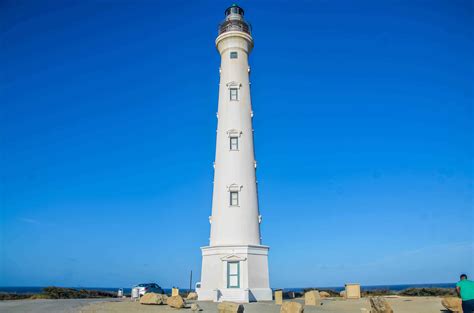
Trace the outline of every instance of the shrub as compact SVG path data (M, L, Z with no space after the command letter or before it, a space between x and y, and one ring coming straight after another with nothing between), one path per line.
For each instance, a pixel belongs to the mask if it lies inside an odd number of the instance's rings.
M381 296L392 295L396 294L395 292L388 289L374 289L372 290L362 290L361 295L364 296Z
M446 288L409 288L399 292L399 295L406 296L456 296L456 293L454 289Z
M70 288L48 287L43 289L44 294L48 296L52 299L62 299L85 298L94 298L115 297L115 293L103 291L93 290L83 290L85 289L78 290Z
M26 299L32 296L32 294L25 294L7 293L0 293L0 300L17 300Z

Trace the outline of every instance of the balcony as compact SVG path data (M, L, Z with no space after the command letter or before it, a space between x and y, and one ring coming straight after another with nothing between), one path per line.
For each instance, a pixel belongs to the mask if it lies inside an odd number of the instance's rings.
M251 35L251 25L246 22L242 20L234 19L236 20L227 20L220 24L219 27L218 31L218 35L220 35L226 32L233 31L239 31L244 32L250 35Z

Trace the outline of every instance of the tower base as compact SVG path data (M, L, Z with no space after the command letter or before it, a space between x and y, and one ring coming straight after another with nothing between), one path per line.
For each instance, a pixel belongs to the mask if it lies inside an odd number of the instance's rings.
M198 296L198 300L219 302L228 301L243 303L258 301L272 301L272 291L269 286L268 261L268 253L269 247L258 245L226 245L224 246L210 246L201 248L203 257L200 287L196 289Z

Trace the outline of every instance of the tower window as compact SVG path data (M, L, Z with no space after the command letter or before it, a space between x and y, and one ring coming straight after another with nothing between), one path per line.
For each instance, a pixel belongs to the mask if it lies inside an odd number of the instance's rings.
M238 206L239 204L239 193L236 191L231 191L230 194L230 205L233 206Z
M228 262L227 265L227 287L230 288L240 288L240 263L238 262Z
M237 101L238 99L238 89L236 88L230 88L230 100L233 101Z
M230 137L230 150L238 150L238 137Z
M230 58L233 59L237 59L238 55L237 56L237 52L233 51L234 52L230 52Z

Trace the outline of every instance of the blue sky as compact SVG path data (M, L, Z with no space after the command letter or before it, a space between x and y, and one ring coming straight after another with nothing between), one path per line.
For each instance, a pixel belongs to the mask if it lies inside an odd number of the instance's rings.
M270 277L272 287L341 286L346 282L381 284L454 282L462 271L474 275L473 232L473 1L240 1L254 30L255 48L251 56L254 121L263 243L270 246ZM214 45L216 28L230 2L134 1L1 1L0 5L1 48L0 53L0 175L0 286L125 286L153 280L166 287L187 286L190 269L199 278L201 260L200 247L208 244L215 142L219 57Z

